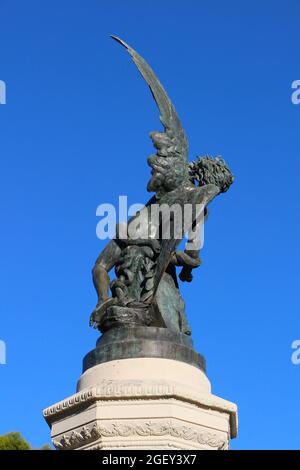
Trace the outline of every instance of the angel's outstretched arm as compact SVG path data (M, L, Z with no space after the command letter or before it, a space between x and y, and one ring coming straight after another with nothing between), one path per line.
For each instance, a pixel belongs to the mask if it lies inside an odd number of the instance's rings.
M117 261L121 253L121 249L115 240L111 240L108 244L104 249L97 259L94 267L92 271L93 277L93 282L98 295L98 304L99 304L105 301L109 298L109 290L110 282L109 271L113 268Z

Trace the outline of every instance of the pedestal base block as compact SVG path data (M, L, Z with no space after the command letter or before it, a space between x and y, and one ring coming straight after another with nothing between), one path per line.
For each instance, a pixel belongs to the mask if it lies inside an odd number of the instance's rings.
M133 358L112 361L100 364L86 370L79 380L76 394L44 410L44 416L50 427L52 440L55 447L62 450L83 449L91 450L134 449L211 449L228 449L230 440L237 435L237 410L236 405L211 394L210 383L203 371L186 363L168 359L156 358Z

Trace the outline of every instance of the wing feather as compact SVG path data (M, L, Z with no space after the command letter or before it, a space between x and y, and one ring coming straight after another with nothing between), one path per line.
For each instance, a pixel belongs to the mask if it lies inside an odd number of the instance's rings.
M176 155L180 157L185 161L187 160L188 146L187 138L176 110L173 104L167 94L164 88L147 62L133 49L121 39L115 36L110 36L127 49L138 69L149 86L151 92L160 112L160 119L165 129L167 135L172 141L175 149Z

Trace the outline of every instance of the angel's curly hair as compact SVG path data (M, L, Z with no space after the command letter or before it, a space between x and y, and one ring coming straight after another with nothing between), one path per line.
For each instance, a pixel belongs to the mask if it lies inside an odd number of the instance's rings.
M214 184L219 188L221 192L226 192L234 181L234 177L231 172L225 161L221 157L217 157L213 158L209 156L202 156L204 157L199 157L195 160L189 163L189 172L190 180L195 184L202 186L208 184Z

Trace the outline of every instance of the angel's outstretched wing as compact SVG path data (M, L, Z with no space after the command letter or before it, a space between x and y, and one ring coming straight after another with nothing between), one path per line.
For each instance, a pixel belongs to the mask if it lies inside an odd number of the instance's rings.
M151 137L158 151L157 154L161 157L173 157L181 159L183 161L187 161L188 144L186 135L182 126L175 108L162 85L151 68L147 63L138 53L122 40L115 36L110 36L126 48L131 56L138 69L149 86L160 112L160 119L165 129L165 133L152 133Z

